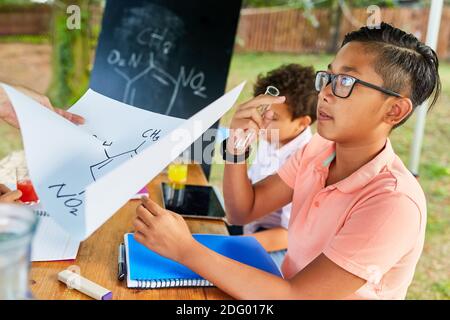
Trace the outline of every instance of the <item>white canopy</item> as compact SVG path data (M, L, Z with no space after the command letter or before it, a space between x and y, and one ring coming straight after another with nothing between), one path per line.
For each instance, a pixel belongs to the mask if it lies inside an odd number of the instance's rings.
M417 107L417 120L414 132L414 135L412 143L410 158L409 169L413 174L418 175L422 143L424 134L425 124L428 107L428 101L425 101L421 106ZM443 0L432 0L429 15L426 44L436 51L437 45L443 5Z

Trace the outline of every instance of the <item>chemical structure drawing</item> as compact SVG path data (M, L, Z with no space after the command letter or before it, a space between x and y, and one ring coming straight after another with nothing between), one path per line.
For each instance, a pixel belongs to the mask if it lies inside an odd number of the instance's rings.
M194 95L206 99L205 73L194 68L188 69L185 65L181 65L178 72L175 76L166 71L164 67L158 66L154 53L168 55L174 46L172 42L165 39L167 35L168 30L164 29L161 33L159 29L146 28L139 33L136 39L137 44L145 48L147 51L131 52L127 58L117 49L112 49L107 58L107 63L113 67L114 72L124 79L125 83L122 100L123 102L134 106L136 96L138 90L142 90L138 83L150 77L157 81L157 83L170 92L168 95L170 97L167 103L165 114L170 115L179 93L182 88L188 88ZM138 72L132 76L128 74L129 69ZM149 88L158 92L160 91L156 88Z
M137 146L122 152L112 155L107 150L113 145L113 141L104 140L102 144L105 155L105 159L94 164L89 167L90 173L93 181L96 181L100 177L101 173L106 171L106 169L115 163L119 164L123 162L128 158L132 158L140 152L145 144L159 140L161 133L161 129L146 129L140 136L145 139L140 142ZM63 182L63 183L54 184L49 186L48 189L56 190L55 197L63 201L63 205L68 209L68 213L77 216L80 208L84 201L85 190L78 192L68 192L69 187L67 183ZM95 134L94 137L98 138Z

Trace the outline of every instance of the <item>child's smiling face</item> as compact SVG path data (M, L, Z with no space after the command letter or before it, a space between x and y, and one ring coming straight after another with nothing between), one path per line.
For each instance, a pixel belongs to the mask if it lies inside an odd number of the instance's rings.
M386 115L391 109L396 97L388 96L381 92L356 83L351 94L348 98L340 98L334 95L330 84L320 91L318 99L317 114L317 129L320 135L326 139L341 143L345 143L358 141L362 142L380 138L384 135L387 136L392 126L387 120ZM346 74L378 86L383 86L383 81L380 75L376 73L374 66L376 55L368 52L362 43L358 42L350 42L341 48L338 52L335 58L329 66L328 72L335 74Z

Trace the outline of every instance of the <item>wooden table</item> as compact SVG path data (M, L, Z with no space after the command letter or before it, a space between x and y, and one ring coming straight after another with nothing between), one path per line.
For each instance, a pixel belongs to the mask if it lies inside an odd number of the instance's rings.
M75 290L70 289L64 284L57 280L57 273L71 266L79 268L81 275L112 291L114 299L230 299L230 297L218 289L209 287L189 288L170 288L146 290L127 289L125 280L121 282L117 280L118 245L122 242L124 233L133 231L132 222L136 207L140 204L139 200L132 200L125 205L99 229L86 240L82 242L76 261L40 262L32 263L30 278L30 287L35 299L91 299L91 298ZM205 233L228 234L225 222L203 219L186 219L192 233ZM188 174L188 184L207 185L207 181L200 166L196 164L190 164ZM167 175L163 173L154 179L148 184L150 198L158 200L161 205L161 196L160 183L167 180Z

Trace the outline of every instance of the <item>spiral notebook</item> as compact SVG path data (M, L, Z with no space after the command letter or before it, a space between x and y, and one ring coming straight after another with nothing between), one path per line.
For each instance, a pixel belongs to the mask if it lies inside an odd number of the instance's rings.
M28 207L34 211L34 212L38 218L38 224L32 241L31 254L31 261L35 262L40 261L51 261L72 260L76 259L80 244L79 240L74 238L53 220L50 215L41 204L35 204Z
M127 276L127 287L132 288L153 289L153 288L176 287L211 286L214 285L183 265L161 256L142 245L135 240L132 233L129 233L124 235L124 240L126 252ZM193 234L194 238L207 247L227 257L238 261L281 277L280 271L270 256L254 237L247 237L205 234Z

